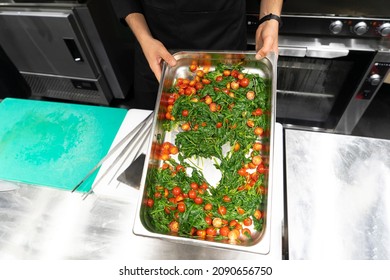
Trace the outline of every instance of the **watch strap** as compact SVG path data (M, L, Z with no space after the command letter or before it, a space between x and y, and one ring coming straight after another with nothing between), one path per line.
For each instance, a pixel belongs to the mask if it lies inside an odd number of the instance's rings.
M258 25L260 25L266 21L273 19L278 21L279 25L279 28L281 28L283 23L281 17L278 16L271 13L265 16L260 19Z

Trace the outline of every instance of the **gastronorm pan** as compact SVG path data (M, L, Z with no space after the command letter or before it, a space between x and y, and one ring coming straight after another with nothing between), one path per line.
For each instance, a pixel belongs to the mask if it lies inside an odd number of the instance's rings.
M271 239L270 226L271 214L273 146L275 115L276 77L276 55L272 53L260 60L255 59L255 52L224 52L180 52L173 54L178 63L172 68L164 64L156 105L154 119L140 187L140 194L134 224L133 232L137 235L169 240L175 242L265 254L269 254Z

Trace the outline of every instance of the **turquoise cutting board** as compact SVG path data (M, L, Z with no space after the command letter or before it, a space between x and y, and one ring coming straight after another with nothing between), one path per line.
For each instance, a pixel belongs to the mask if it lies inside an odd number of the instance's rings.
M56 188L70 190L106 155L127 112L125 109L73 104L66 103L6 98L0 104L0 179ZM84 192L89 191L97 172L80 187L79 191Z

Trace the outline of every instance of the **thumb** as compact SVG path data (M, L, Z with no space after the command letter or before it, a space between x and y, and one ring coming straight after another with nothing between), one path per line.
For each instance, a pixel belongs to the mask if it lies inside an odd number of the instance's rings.
M259 51L257 51L256 55L256 59L260 59L264 57L272 50L273 43L273 39L270 35L269 37L266 37L263 43L263 45Z
M165 51L161 54L161 58L171 67L174 67L175 66L177 62L175 58L166 50L167 51Z

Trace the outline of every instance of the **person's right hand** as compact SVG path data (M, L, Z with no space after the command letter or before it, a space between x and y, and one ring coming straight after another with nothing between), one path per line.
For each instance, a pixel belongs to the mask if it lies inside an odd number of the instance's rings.
M162 72L162 62L164 61L171 67L175 66L177 62L173 56L169 52L161 42L151 37L146 44L145 42L142 46L143 51L151 69L160 83Z

